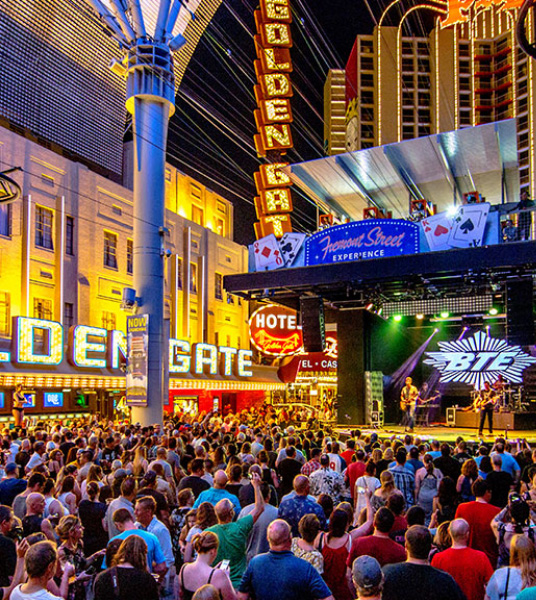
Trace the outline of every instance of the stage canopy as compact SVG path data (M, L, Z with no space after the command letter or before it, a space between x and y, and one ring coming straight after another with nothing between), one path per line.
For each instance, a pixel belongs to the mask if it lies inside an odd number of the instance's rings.
M434 203L440 212L461 201L463 193L478 191L491 204L517 202L519 194L519 174L515 118L507 120L419 138L292 165L286 169L295 184L327 211L331 209L353 221L362 219L364 208L374 205L392 212L393 218L407 218L410 199L425 199Z

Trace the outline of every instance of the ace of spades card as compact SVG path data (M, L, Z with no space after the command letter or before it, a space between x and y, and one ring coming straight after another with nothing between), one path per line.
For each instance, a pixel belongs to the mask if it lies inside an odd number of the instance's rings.
M448 242L451 231L452 225L451 219L444 212L432 216L422 220L421 223L428 245L431 251L444 250L449 248Z
M490 203L479 203L481 204L465 205L460 207L453 219L452 228L449 237L449 245L454 248L466 248L480 246L483 238L487 219L490 208Z
M284 267L285 263L281 255L281 250L277 239L273 233L254 242L253 247L256 271L272 270Z
M299 233L285 233L282 237L279 243L283 259L286 267L291 267L295 261L304 242L307 234Z

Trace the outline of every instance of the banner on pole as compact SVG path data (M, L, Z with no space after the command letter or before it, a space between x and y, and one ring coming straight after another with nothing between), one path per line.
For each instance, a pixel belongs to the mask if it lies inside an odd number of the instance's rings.
M148 341L149 333L148 329L149 319L149 315L144 314L140 315L132 315L127 317L127 363L126 386L126 402L128 406L147 406L148 362Z

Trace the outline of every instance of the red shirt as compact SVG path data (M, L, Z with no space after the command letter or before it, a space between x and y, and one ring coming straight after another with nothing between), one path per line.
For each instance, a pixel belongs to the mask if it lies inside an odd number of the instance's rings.
M487 555L483 552L469 548L456 549L450 548L434 555L432 559L431 565L450 574L462 590L468 600L484 600L485 594L485 587L493 573L493 569Z
M476 501L463 503L458 506L455 517L464 519L470 524L470 534L468 546L473 549L482 551L487 555L492 566L496 567L498 556L498 548L495 536L490 524L493 519L500 511L500 509L488 503Z
M356 451L352 449L348 449L343 452L339 454L345 461L347 465L347 466L351 464L353 456L354 456L355 452Z
M359 538L353 542L347 561L347 565L351 570L354 560L358 557L364 555L368 555L376 558L382 567L388 564L404 562L406 559L406 553L403 547L389 538L385 538L373 535Z
M355 489L355 484L358 478L364 475L366 464L363 462L355 462L351 463L347 466L346 477L348 480L352 499L354 499Z

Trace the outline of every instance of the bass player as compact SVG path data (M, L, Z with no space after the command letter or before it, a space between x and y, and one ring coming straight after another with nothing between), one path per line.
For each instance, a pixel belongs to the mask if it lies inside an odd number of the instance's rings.
M484 387L480 392L480 399L478 402L478 406L481 412L479 428L479 436L483 436L483 430L486 417L488 418L489 434L493 434L493 412L498 399L496 390L493 389L488 381L484 382Z

